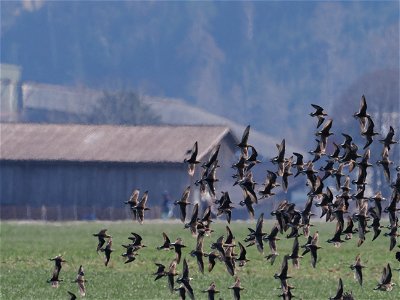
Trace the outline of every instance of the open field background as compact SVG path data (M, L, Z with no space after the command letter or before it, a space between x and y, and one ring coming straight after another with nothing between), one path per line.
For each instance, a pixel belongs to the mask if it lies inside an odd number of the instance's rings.
M166 277L155 282L151 274L156 271L155 261L168 266L174 255L174 251L159 251L155 248L163 243L162 232L166 232L172 241L178 237L182 237L187 248L183 249L183 255L188 261L193 288L197 299L207 299L207 294L200 292L208 288L209 284L215 281L221 299L232 299L232 293L227 288L234 283L234 278L227 273L224 265L218 262L213 271L203 275L198 271L196 260L188 254L195 246L195 240L180 222L146 222L142 225L130 222L23 223L19 222L1 222L0 242L1 246L1 299L68 299L67 289L79 296L77 285L69 282L75 279L77 270L80 264L84 265L87 284L87 299L178 299L178 294L170 294ZM394 256L395 251L389 252L389 239L382 234L376 241L371 242L372 236L368 233L366 242L357 249L357 236L337 249L324 241L333 236L335 224L316 223L310 231L319 230L321 248L316 269L311 268L309 253L302 259L300 269L294 269L290 262L288 274L294 277L288 281L297 288L292 291L297 299L325 299L335 295L339 276L343 281L345 291L352 291L356 299L400 299L399 272L394 270L400 267ZM278 280L273 279L274 273L279 272L283 256L290 253L293 241L280 236L283 239L278 242L278 250L280 254L272 267L254 246L248 248L248 257L251 261L237 272L245 289L242 293L242 299L277 299L280 293ZM97 238L91 235L103 228L108 228L108 232L113 236L113 251L109 267L103 265L103 255L96 254ZM128 237L132 231L142 235L144 244L149 247L140 250L136 260L126 266L121 255L124 249L120 245L128 243ZM63 265L60 276L64 280L58 289L52 289L47 281L51 276L54 265L48 259L62 253L68 262ZM397 285L390 293L372 290L380 279L383 267L389 262L393 271L393 280ZM368 267L364 271L364 287L360 287L353 277L353 273L349 267L358 253L361 253L362 263ZM255 228L255 221L249 222L234 222L230 226L236 238L236 243L243 240L248 232L247 227ZM209 251L210 244L220 236L226 234L226 222L211 224L215 231L212 236L205 238L204 250ZM264 232L269 232L273 224L271 221L264 221ZM176 270L182 273L182 261ZM299 237L300 245L304 243L305 237ZM270 250L266 244L264 257Z

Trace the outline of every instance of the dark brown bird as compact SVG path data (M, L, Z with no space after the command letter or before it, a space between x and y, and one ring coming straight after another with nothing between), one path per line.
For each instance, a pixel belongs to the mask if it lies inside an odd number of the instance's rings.
M287 274L288 270L288 262L289 256L287 255L285 255L283 259L281 269L279 274L277 273L274 274L274 278L280 280L282 290L285 291L287 291L288 287L287 279L292 278Z
M387 199L383 197L381 192L379 190L374 196L369 199L372 201L374 201L375 205L375 209L378 217L381 218L382 212L382 206L381 201L385 201Z
M219 154L219 150L221 145L219 143L213 150L210 154L209 160L205 163L202 164L202 167L205 169L207 169L211 167L217 160L218 154Z
M339 192L341 185L341 179L345 174L343 172L344 163L340 163L338 167L334 173L333 174L334 177L336 181L336 188Z
M351 239L353 234L357 232L357 231L353 229L354 227L354 223L351 217L349 216L347 216L347 222L346 227L342 232L342 234L345 234L345 240L349 240Z
M293 157L291 157L286 161L285 161L283 165L282 180L282 187L285 193L287 192L288 188L288 180L289 176L293 175L292 171L291 173L291 169L292 161Z
M327 144L327 140L330 135L334 135L333 134L330 130L331 129L333 120L331 119L329 119L325 124L321 130L316 133L317 136L320 136L320 143L321 151L326 149Z
M328 299L333 300L342 300L343 298L343 283L341 278L339 278L339 281L336 294L334 297L331 297Z
M198 149L198 142L196 141L193 146L191 150L189 150L187 154L190 154L190 156L187 160L185 157L184 162L184 163L188 163L188 174L193 177L195 170L196 163L197 164L201 162L197 161Z
M79 291L81 296L83 297L86 295L86 291L85 284L86 280L84 278L84 270L82 265L81 264L78 270L77 276L76 278L73 282L78 284Z
M227 270L230 275L233 276L235 275L235 262L233 252L233 248L231 247L227 247L225 250L223 258L223 260L225 264Z
M263 238L265 234L262 230L263 225L263 221L264 213L261 213L257 221L255 230L252 230L252 232L246 240L245 238L245 242L253 242L249 245L253 245L255 244L257 248L260 253L263 253L264 246L263 243Z
M374 123L371 117L367 117L368 122L366 124L361 133L361 135L365 137L367 140L366 144L364 145L363 149L366 149L373 141L373 136L377 135L380 133L374 132Z
M133 252L138 250L138 248L135 248L135 246L131 244L127 246L126 253L123 253L121 256L126 258L125 264L133 262L136 258L136 254L137 253Z
M219 181L219 180L216 175L216 171L219 166L218 165L218 161L215 161L209 168L205 169L204 170L200 179L195 181L195 185L200 185L200 191L201 195L203 195L207 194L207 192L213 197L215 197L215 183Z
M390 291L393 289L394 283L391 281L392 277L392 273L391 268L389 263L386 265L388 266L383 268L382 276L380 281L377 286L377 287L374 288L374 290L389 291Z
M77 296L73 293L69 291L67 291L70 297L70 300L76 300L77 298Z
M184 259L183 262L183 267L182 276L177 279L177 282L183 284L183 285L188 293L190 298L193 300L194 298L194 293L192 288L190 284L190 281L193 279L189 277L189 268L186 259Z
M221 258L223 259L225 255L225 249L223 247L223 242L224 236L220 236L217 240L217 241L211 244L211 249L216 250L220 253Z
M58 274L61 271L62 267L62 263L68 262L67 261L63 259L62 255L58 255L53 258L48 259L51 261L54 261L55 264L54 269Z
M53 288L57 288L59 287L59 283L64 280L59 278L60 269L57 267L55 267L53 271L51 279L47 280L48 283L51 283L51 285Z
M358 222L358 233L359 237L358 244L357 242L358 247L362 245L365 240L365 235L367 231L367 221L368 205L368 201L362 201L360 204L358 213L353 214L353 220Z
M114 250L112 249L112 240L111 236L108 240L106 247L99 250L105 253L105 257L104 262L105 266L107 266L110 260L111 256L111 254Z
M316 267L317 259L317 250L322 248L319 246L318 245L318 238L319 236L318 231L316 231L313 236L311 243L306 245L306 249L307 249L310 251L312 259L311 260L311 264L314 269ZM304 256L304 253L303 254Z
M140 224L143 224L144 218L144 211L149 210L151 209L147 207L146 206L148 198L148 191L145 191L139 203L134 207L132 208L136 211L137 215L137 219Z
M215 294L219 293L219 292L216 288L215 282L212 282L208 288L207 290L203 290L204 293L208 293L208 300L214 300L215 298Z
M250 145L249 146L248 141L250 129L250 125L248 125L245 129L243 133L242 138L239 144L236 145L241 149L241 150L244 157L246 160L248 157L248 147L252 145Z
M186 209L187 205L190 205L190 202L188 201L190 194L190 186L187 186L182 195L180 200L174 202L175 205L179 205L180 211L180 219L184 224L186 217Z
M204 254L205 257L208 257L208 263L209 261L208 270L210 273L213 269L216 263L216 259L221 257L218 255L217 255L215 251L212 251L212 252Z
M283 139L280 145L276 144L278 151L278 155L272 159L271 160L272 163L274 164L278 164L278 169L277 173L280 177L283 173L284 164L285 160L285 139Z
M384 139L378 141L385 145L384 146L386 149L387 147L389 151L392 144L396 144L399 142L393 139L395 133L393 128L391 125L389 131Z
M319 118L318 119L317 129L318 128L319 128L322 123L323 123L325 119L324 116L327 116L327 114L321 106L315 104L311 104L311 105L315 110L315 112L310 113L310 116Z
M139 189L134 189L128 201L124 202L124 203L129 205L131 212L132 210L133 220L136 220L137 218L137 214L135 209L132 209L137 205L140 191Z
M165 276L167 276L167 272L165 271L165 267L164 265L159 263L155 263L155 264L157 267L157 271L154 273L152 274L156 276L154 280L156 281L157 280Z
M241 287L241 283L239 277L236 277L236 278L235 284L228 288L233 290L233 292L234 300L240 300L240 292L245 289Z
M359 253L356 257L355 262L353 265L350 265L350 268L355 271L354 276L354 277L359 283L362 286L363 281L362 268L366 267L362 265L361 262L360 254Z
M102 247L105 243L105 239L107 238L111 238L111 235L109 235L105 232L107 232L107 229L103 229L99 231L99 233L92 235L98 237L98 243L97 250L96 249L97 253Z
M358 112L354 113L354 117L359 119L360 121L361 126L364 126L366 121L366 118L371 116L367 113L367 104L366 99L364 95L362 95L360 106L360 108Z
M266 198L274 195L276 194L272 192L272 189L278 186L280 186L280 184L276 182L277 176L274 172L267 170L267 174L268 173L264 184L261 184L265 187L261 190L258 191L259 195L261 195L261 199L264 198Z
M189 228L193 236L195 236L197 233L198 215L198 211L199 205L200 204L196 203L193 208L192 214L191 218L189 222L185 224L184 228Z
M191 251L190 254L192 257L196 257L196 259L198 266L199 270L203 275L204 273L204 264L203 260L204 254L203 248L204 234L198 234L197 238L196 249Z
M395 225L391 227L389 232L388 233L384 233L384 236L386 236L390 237L390 247L389 249L391 252L396 245L397 243L397 237L400 236L400 235L397 231L398 227L398 219L396 219Z
M266 256L267 260L270 260L272 266L276 258L279 254L277 251L276 241L280 239L277 236L277 235L279 231L277 224L275 224L271 230L270 234L264 236L263 239L263 240L267 240L268 242L271 253L270 254Z
M253 204L256 202L252 200L255 198L252 195L248 190L244 188L243 190L242 188L244 200L240 201L240 203L238 203L242 206L245 206L251 218L254 218L255 210L254 212Z
M345 242L343 241L345 240L341 240L341 236L343 229L342 225L338 222L337 222L335 234L334 234L333 238L327 240L328 243L333 243L335 247L340 247L341 243Z
M179 299L181 300L185 300L186 298L186 289L184 285L180 285L178 288L174 288L174 291L177 291L179 294Z
M175 258L170 264L168 270L168 272L166 272L166 275L168 279L168 283L171 294L172 293L174 292L174 285L175 279L174 281L174 276L177 276L178 274L176 270L177 262Z
M372 241L373 241L380 235L382 226L381 227L380 221L380 217L379 217L377 212L378 210L376 206L374 207L370 207L368 210L369 214L373 219L372 223L367 227L372 228L373 228L374 234Z
M326 154L326 152L325 154L326 149L320 140L316 139L317 145L315 149L308 152L309 153L314 155L314 157L312 161L313 163L319 160L322 156Z
M239 266L242 267L249 261L246 257L247 252L244 246L239 242L238 242L240 250L238 257L234 260L238 262L239 262Z
M320 168L320 171L324 171L324 175L321 180L323 181L329 177L332 177L335 171L334 166L335 161L333 160L327 160L327 164L323 167Z
M388 148L385 147L383 150L382 155L382 159L377 161L376 163L379 167L380 164L383 168L384 174L386 179L389 184L390 182L390 171L389 166L394 162L389 160L389 152Z
M228 192L223 192L222 191L223 195L219 201L219 205L217 209L217 216L219 216L223 214L225 214L228 224L230 224L233 206L231 205L232 203Z
M300 174L303 172L304 168L304 159L303 155L299 153L294 152L292 153L296 156L296 160L293 164L292 162L292 168L296 168L297 170L296 174L294 176L295 178Z
M332 154L328 155L329 158L336 162L337 160L338 162L339 158L340 150L339 145L337 145L334 141L332 144L334 147L334 152L333 150Z
M297 235L294 239L292 250L292 253L287 257L290 259L292 259L293 266L297 269L299 269L300 264L299 263L301 258L303 258L303 256L299 255L299 244Z
M169 238L165 232L162 233L164 241L164 243L160 246L156 248L159 250L170 250L172 247L171 242Z
M179 264L181 259L182 252L182 248L184 248L187 246L183 245L183 242L181 238L177 238L175 242L170 244L174 247L176 255L176 263Z

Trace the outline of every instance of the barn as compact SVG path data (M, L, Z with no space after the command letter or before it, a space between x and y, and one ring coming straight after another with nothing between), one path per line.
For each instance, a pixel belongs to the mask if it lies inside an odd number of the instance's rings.
M235 156L237 139L227 126L124 126L102 125L1 123L0 126L1 134L0 176L1 219L83 220L88 219L125 219L130 217L129 210L124 203L129 197L133 189L139 188L141 192L149 191L148 205L151 209L145 217L160 218L162 198L167 194L171 201L178 200L187 185L192 185L192 202L200 196L193 182L200 176L198 172L191 178L183 161L196 140L199 146L199 160L204 161L216 146L220 143L218 178L218 190L229 190L232 186L232 163L237 160Z

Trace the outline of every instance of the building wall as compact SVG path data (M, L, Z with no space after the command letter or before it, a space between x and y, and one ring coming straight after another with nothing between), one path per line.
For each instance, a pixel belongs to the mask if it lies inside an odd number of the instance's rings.
M1 219L13 218L54 219L88 219L92 218L111 219L123 219L129 217L129 210L123 202L128 200L133 189L138 188L143 192L149 190L148 206L153 207L148 216L156 218L160 217L160 206L163 192L168 191L172 198L182 193L183 189L189 182L183 164L127 164L105 163L71 163L49 162L37 162L21 161L9 162L1 161L0 166L0 185ZM43 216L45 210L47 216Z
M183 163L144 163L138 164L126 163L86 162L37 161L0 161L0 189L1 219L36 219L59 220L94 219L125 219L130 217L130 212L127 206L123 202L129 199L132 190L138 188L142 192L149 190L148 206L152 209L145 214L149 218L157 218L161 216L163 193L168 193L171 202L179 199L187 185L192 185L191 202L200 201L199 188L193 184L201 175L201 168L199 163L195 175L191 179L187 172L187 166ZM219 167L217 171L219 181L216 185L217 197L221 195L220 191L228 191L233 197L233 201L240 202L242 195L239 187L233 187L233 177L234 171L230 166L236 161L233 137L229 135L222 140L219 155ZM175 208L175 215L178 216L178 208ZM208 160L208 154L201 161Z

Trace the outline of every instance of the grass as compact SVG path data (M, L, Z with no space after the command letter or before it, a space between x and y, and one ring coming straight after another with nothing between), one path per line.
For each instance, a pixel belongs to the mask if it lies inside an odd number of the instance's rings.
M196 260L188 254L195 246L195 240L181 223L152 223L148 221L143 225L131 222L26 223L10 222L1 222L0 240L1 244L1 299L68 299L67 289L79 296L77 285L69 282L75 279L79 264L84 265L87 282L87 299L179 299L178 294L169 293L166 277L155 282L151 274L156 271L155 261L168 266L174 256L173 252L155 250L163 242L162 235L163 230L173 240L178 237L182 237L187 248L183 249L183 257L187 258L196 299L207 299L207 294L200 291L207 289L210 283L215 281L221 299L232 299L232 292L227 288L234 283L234 278L229 275L222 263L218 263L212 272L202 275L197 268ZM335 295L339 276L343 281L345 291L352 291L356 299L400 299L399 272L394 270L400 266L394 257L394 251L389 252L389 239L383 235L371 243L371 234L367 235L367 241L358 249L356 244L357 236L337 249L324 241L333 235L335 224L316 223L311 232L318 228L320 235L320 244L323 248L319 252L319 259L316 269L311 268L309 254L303 257L299 271L289 266L289 273L293 278L288 281L296 287L293 292L297 299L327 299ZM278 244L279 255L272 267L255 247L248 248L248 257L251 261L237 272L245 289L242 293L242 299L277 299L280 293L278 281L273 278L274 273L279 272L283 255L290 253L293 241L282 237ZM124 252L121 244L129 242L127 238L132 231L139 233L148 247L141 250L137 258L133 263L125 265L123 258L119 255ZM103 256L96 253L97 239L91 235L103 228L108 228L108 232L113 236L113 251L109 267L103 265ZM62 253L67 261L61 270L60 277L64 280L58 289L51 288L47 281L51 276L53 265L48 259ZM383 267L389 262L393 270L393 281L398 283L390 293L372 290L380 279ZM349 267L358 253L361 253L362 262L368 267L364 271L364 284L362 289L356 281ZM247 227L255 227L255 221L250 222L235 222L230 225L237 241L243 241L248 232ZM225 232L225 222L213 224L214 234L205 238L204 250L209 251L209 245ZM268 232L272 226L272 222L264 222L264 231ZM178 272L182 273L182 262L178 267ZM305 238L300 237L300 244L304 244ZM265 256L269 250L268 245L265 249Z

